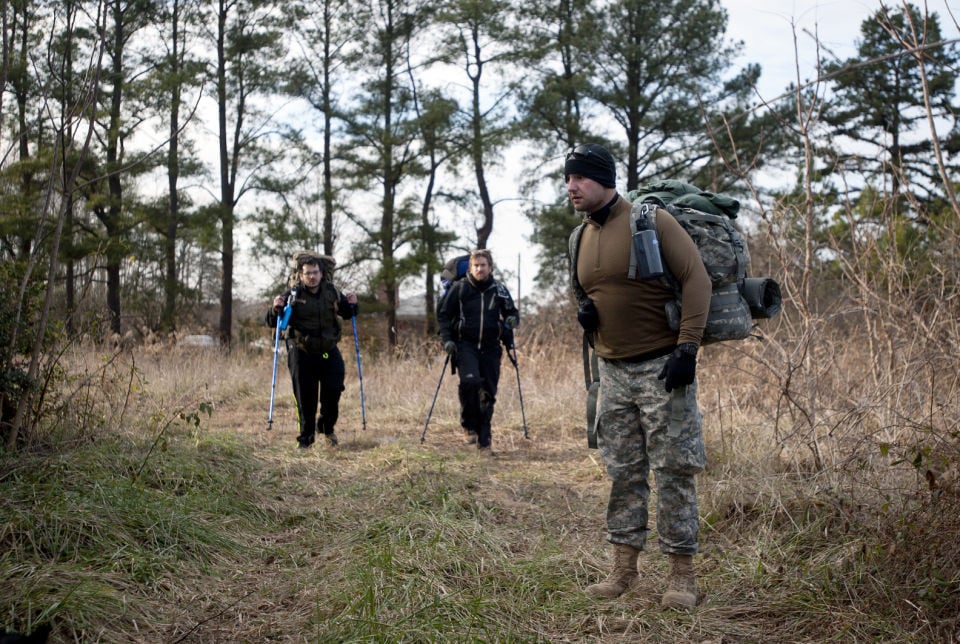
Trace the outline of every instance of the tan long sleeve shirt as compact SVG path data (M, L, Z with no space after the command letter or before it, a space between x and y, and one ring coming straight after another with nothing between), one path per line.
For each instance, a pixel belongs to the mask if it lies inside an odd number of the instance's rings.
M711 284L693 240L665 209L657 209L656 226L664 262L682 288L682 316L679 335L669 328L664 310L665 304L673 299L672 291L659 280L629 279L628 274L631 246L630 215L631 204L621 197L613 206L609 216L602 226L586 217L576 262L576 277L586 294L595 303L599 318L599 327L595 336L595 346L598 355L606 359L624 359L666 349L685 342L700 343L709 307Z

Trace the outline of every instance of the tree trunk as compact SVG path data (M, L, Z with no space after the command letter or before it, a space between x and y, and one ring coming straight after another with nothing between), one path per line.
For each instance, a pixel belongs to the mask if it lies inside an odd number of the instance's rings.
M179 172L179 117L181 102L180 59L179 0L174 0L172 11L172 49L170 58L172 62L170 71L176 80L171 90L170 117L167 167L168 183L168 207L164 245L165 276L164 283L164 304L161 316L160 326L163 331L169 333L176 330L176 304L178 285L177 277L176 246L180 213L178 188Z

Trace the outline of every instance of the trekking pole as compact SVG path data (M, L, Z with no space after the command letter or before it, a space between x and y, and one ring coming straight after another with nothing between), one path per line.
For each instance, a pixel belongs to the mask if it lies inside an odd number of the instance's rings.
M510 347L507 350L508 357L515 368L517 378L518 392L521 410L523 429L523 435L525 439L529 439L528 431L525 416L524 408L518 363L516 356L516 351L514 343L511 341Z
M515 345L511 336L511 342L510 347L507 352L508 357L514 365L516 371L518 388L518 394L520 402L522 419L523 424L524 438L529 439L525 417L522 394L520 383L520 377L518 363L516 357ZM521 256L518 252L517 263L517 301L519 302L521 298L521 281L520 277L521 267ZM511 356L511 351L513 352Z
M440 389L447 366L450 361L450 354L447 354L442 369L440 377L435 394L426 419L425 425L420 438L421 445L425 441L425 437L430 420Z
M269 432L272 428L276 382L279 351L279 346L281 331L287 328L292 311L292 306L296 296L296 289L290 291L291 292L286 305L281 315L278 317L276 326L272 377L270 403L266 430Z
M357 364L359 377L361 401L362 423L362 429L366 430L365 408L364 391L363 384L360 347L358 337L356 318L356 309L354 309L354 314L352 318Z

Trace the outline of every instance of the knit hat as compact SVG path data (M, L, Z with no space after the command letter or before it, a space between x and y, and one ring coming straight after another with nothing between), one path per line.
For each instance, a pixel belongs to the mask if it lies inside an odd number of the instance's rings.
M566 156L564 168L565 181L572 173L592 179L606 188L615 188L616 170L614 158L610 152L599 144L590 143L578 146Z

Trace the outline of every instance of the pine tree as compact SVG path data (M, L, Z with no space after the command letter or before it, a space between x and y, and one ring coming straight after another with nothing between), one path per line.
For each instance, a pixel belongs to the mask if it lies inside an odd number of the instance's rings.
M283 38L289 17L298 14L285 2L274 0L217 0L214 37L216 43L215 84L217 115L219 198L214 207L220 227L221 276L219 333L221 345L229 347L232 339L234 270L235 266L235 230L239 217L236 206L247 192L270 189L281 192L290 186L277 182L273 170L284 158L284 150L272 140L277 125L274 115L257 108L257 99L275 94L285 78L285 50Z
M944 192L936 165L930 162L935 142L928 135L927 97L933 120L946 132L940 142L947 153L960 152L960 124L956 116L955 90L960 60L956 44L942 41L939 19L936 14L924 14L915 5L907 4L905 9L881 9L861 24L861 37L857 45L857 55L846 60L824 65L826 72L832 76L834 95L824 111L824 121L829 126L831 147L822 151L828 173L854 168L869 184L886 187L896 208L901 211L908 200L927 209L943 204ZM949 168L957 169L957 159L948 159ZM924 87L919 61L927 79Z
M348 217L362 229L365 239L353 249L356 260L374 260L379 267L373 283L382 290L386 308L389 345L395 346L398 340L396 318L399 284L410 274L412 264L401 262L400 250L415 243L419 235L419 218L416 204L403 194L406 184L424 171L418 161L420 128L413 100L413 91L407 78L407 49L412 41L426 31L432 20L431 3L406 0L375 0L367 9L356 9L357 33L363 34L363 56L353 61L354 69L363 76L362 89L346 116L347 146L341 153L350 170L354 187L363 190L379 187L379 211L374 218L363 212L348 212Z

